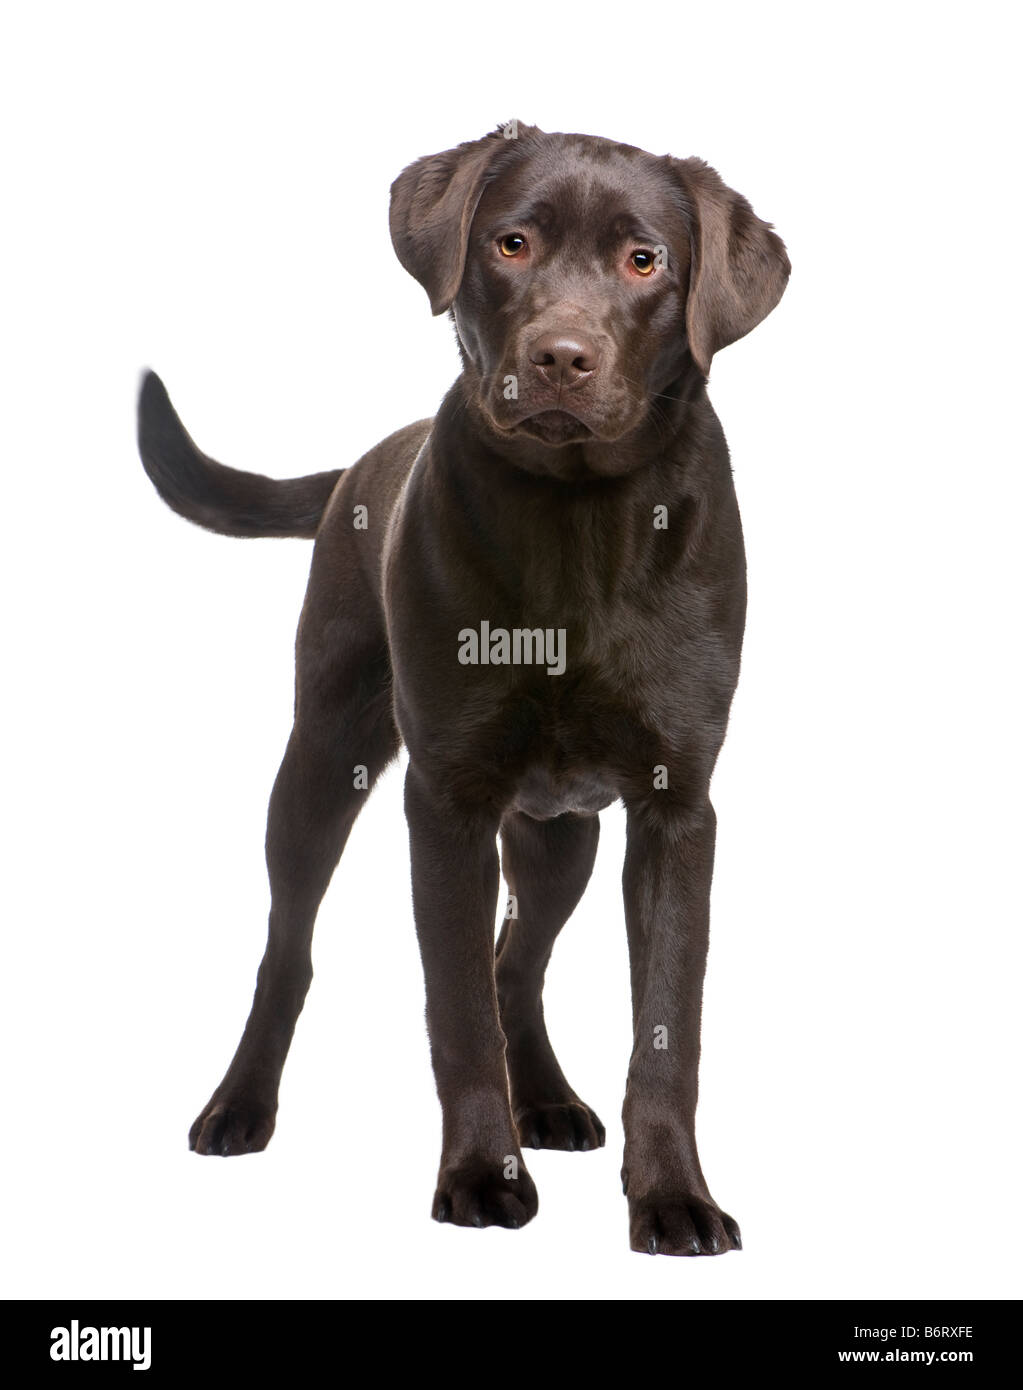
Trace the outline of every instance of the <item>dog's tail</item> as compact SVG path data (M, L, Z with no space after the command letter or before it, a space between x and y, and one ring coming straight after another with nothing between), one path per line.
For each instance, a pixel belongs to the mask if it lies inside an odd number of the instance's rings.
M261 475L229 468L204 455L188 434L173 407L162 380L150 370L143 376L138 403L138 446L143 465L161 497L179 515L214 532L239 537L314 537L328 500L343 470L334 470L286 480L275 480Z

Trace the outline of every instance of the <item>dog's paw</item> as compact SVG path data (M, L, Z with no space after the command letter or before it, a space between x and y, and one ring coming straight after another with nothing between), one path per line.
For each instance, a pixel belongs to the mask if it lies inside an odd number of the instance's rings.
M632 1250L653 1254L678 1255L714 1255L742 1248L739 1227L733 1218L719 1209L714 1203L691 1194L654 1193L629 1202L630 1220L630 1243Z
M202 1155L230 1156L261 1151L266 1148L275 1128L276 1108L240 1097L233 1099L214 1096L192 1125L189 1134L189 1148Z
M481 1159L477 1161L441 1170L433 1203L432 1215L435 1220L462 1226L519 1228L534 1217L538 1209L538 1197L534 1183L517 1156L514 1165L515 1177L504 1176L510 1167L508 1160L500 1163Z
M585 1151L603 1147L605 1142L605 1128L596 1114L580 1100L566 1102L530 1104L518 1107L514 1116L523 1147L568 1151Z

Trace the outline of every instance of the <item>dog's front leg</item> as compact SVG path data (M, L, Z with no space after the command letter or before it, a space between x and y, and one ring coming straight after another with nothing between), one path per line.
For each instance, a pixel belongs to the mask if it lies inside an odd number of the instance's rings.
M499 1019L494 960L494 926L499 877L496 837L498 819L489 809L456 807L412 763L406 777L405 804L410 834L415 918L426 982L427 1020L435 1076L443 1115L442 1154L432 1216L459 1225L521 1227L538 1209L536 1189L524 1165L511 1112L504 1037Z
M625 1145L623 1181L630 1208L630 1242L632 1249L667 1254L714 1254L740 1247L738 1224L712 1200L698 1158L695 1133L702 992L708 943L709 897L714 854L715 816L709 801L681 806L656 803L653 797L628 807L627 847L623 880L632 977L634 1040L624 1111Z

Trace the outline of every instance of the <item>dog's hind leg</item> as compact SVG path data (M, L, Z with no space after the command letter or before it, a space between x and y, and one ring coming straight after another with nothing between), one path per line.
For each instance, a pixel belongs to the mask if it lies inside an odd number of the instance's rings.
M264 1149L274 1129L281 1072L312 975L311 944L316 913L355 820L377 776L398 751L399 739L392 713L391 676L385 632L371 593L362 592L355 567L345 564L340 607L336 589L316 584L317 559L299 632L295 723L270 801L266 845L271 891L268 944L259 970L252 1009L238 1049L224 1079L190 1130L190 1147L201 1154L232 1155Z
M597 816L567 814L542 822L515 811L502 821L502 867L512 895L513 912L504 923L497 946L496 977L502 1025L507 1041L507 1057L513 1114L523 1146L565 1150L584 1150L603 1146L606 1131L597 1116L575 1093L561 1070L546 1031L542 1001L544 975L557 935L578 904L593 869L600 826Z

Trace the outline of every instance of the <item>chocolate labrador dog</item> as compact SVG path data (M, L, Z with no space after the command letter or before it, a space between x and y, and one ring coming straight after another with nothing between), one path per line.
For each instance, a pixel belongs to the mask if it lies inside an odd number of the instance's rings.
M391 233L399 261L426 289L434 314L452 314L463 368L435 417L398 430L349 468L281 482L227 468L202 454L183 428L157 375L144 376L139 403L140 456L161 497L185 518L225 535L315 537L309 585L297 635L295 723L270 800L266 850L272 895L268 938L249 1019L229 1070L192 1127L189 1145L200 1154L234 1155L264 1149L274 1128L281 1071L311 977L310 945L317 909L368 791L404 741L410 757L405 787L416 925L425 973L429 1040L444 1120L434 1218L460 1225L520 1227L537 1212L537 1194L519 1147L589 1150L604 1144L603 1125L566 1080L547 1036L540 992L555 939L581 898L595 861L599 811L620 798L627 810L624 893L635 1037L623 1110L631 1248L660 1254L713 1254L740 1247L739 1227L712 1199L698 1159L694 1123L715 819L708 792L739 670L745 608L745 556L726 443L704 388L714 353L749 332L780 301L790 269L782 241L702 160L654 156L626 144L513 124L407 167L391 188ZM510 899L495 950L494 929L499 886L498 835Z

